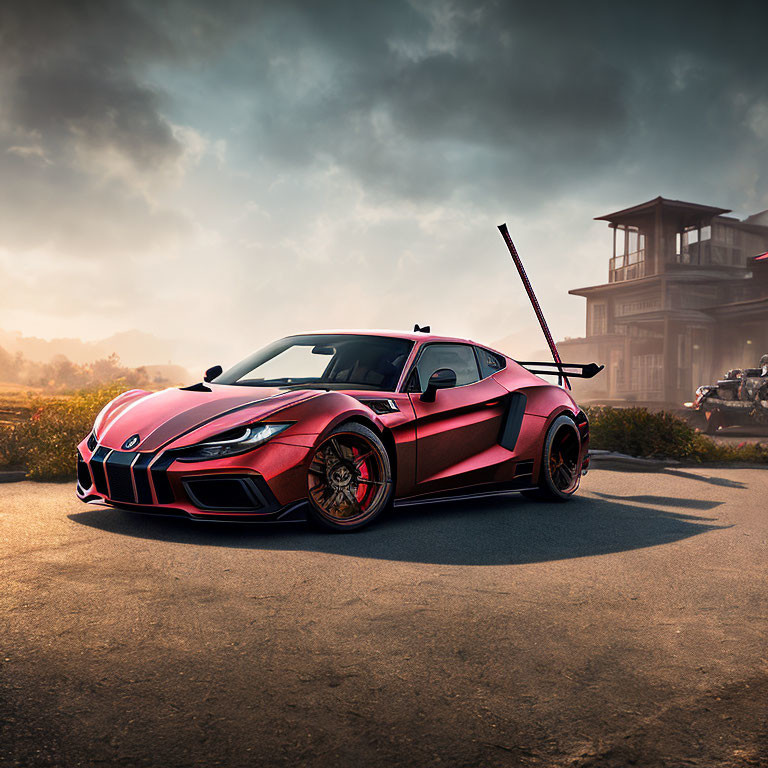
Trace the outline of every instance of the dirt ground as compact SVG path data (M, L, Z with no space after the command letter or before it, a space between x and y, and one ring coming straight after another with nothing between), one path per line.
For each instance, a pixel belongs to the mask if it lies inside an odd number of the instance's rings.
M267 527L197 524L81 505L68 485L21 483L0 485L0 559L4 586L0 594L0 766L313 766L569 766L577 768L768 766L768 584L766 580L768 470L695 469L648 474L598 470L587 475L580 497L565 505L536 504L519 496L402 508L368 530L344 536L318 533L301 524Z

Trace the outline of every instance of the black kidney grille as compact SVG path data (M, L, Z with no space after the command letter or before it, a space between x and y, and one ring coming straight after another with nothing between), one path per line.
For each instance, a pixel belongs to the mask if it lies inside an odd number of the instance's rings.
M175 455L171 452L167 452L154 463L151 468L152 480L154 484L157 500L159 504L168 504L174 502L174 495L166 471L175 459Z
M148 466L155 455L148 453L141 453L133 466L133 473L137 496L137 503L142 504L153 504L151 486L148 471Z
M108 496L108 490L106 476L104 466L104 461L110 450L100 445L93 455L90 463L91 471L96 489L101 495Z
M90 468L96 491L111 501L150 505L155 504L171 504L174 500L174 494L166 471L176 458L173 452L167 452L154 461L158 454L132 452L113 450L99 446L91 457ZM84 489L91 486L91 481L87 466L78 453L78 480ZM153 485L158 502L153 500L152 489Z
M123 452L113 451L107 458L105 463L110 492L109 498L116 501L135 502L132 479L131 466L137 455L135 452Z

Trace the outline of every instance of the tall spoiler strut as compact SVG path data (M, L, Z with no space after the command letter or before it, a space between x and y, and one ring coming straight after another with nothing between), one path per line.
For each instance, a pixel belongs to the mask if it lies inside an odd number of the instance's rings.
M534 374L554 375L555 371L550 369L555 368L558 376L558 383L564 382L567 388L572 389L568 376L583 378L591 378L601 371L604 366L595 363L583 364L563 364L541 309L516 248L509 234L506 224L501 224L498 228L508 248L532 305L553 357L554 363L540 362L517 362Z

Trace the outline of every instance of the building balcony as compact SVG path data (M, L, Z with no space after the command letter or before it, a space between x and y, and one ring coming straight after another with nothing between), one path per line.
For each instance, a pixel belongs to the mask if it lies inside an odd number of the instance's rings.
M644 251L623 256L615 256L610 259L609 266L609 283L621 282L646 277Z

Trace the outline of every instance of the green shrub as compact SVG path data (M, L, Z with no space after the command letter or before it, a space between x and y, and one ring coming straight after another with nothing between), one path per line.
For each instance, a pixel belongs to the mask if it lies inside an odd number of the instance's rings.
M31 417L26 421L7 427L0 432L0 467L26 469L30 478L36 480L69 480L75 478L75 448L92 429L95 418L106 403L128 388L125 382L119 381L98 390L83 390L66 397L33 397L30 401Z
M697 462L768 462L768 446L758 444L722 445L697 432L687 421L667 412L652 412L640 407L618 408L597 406L584 408L590 421L590 448L615 451L629 455L656 458L668 458Z

